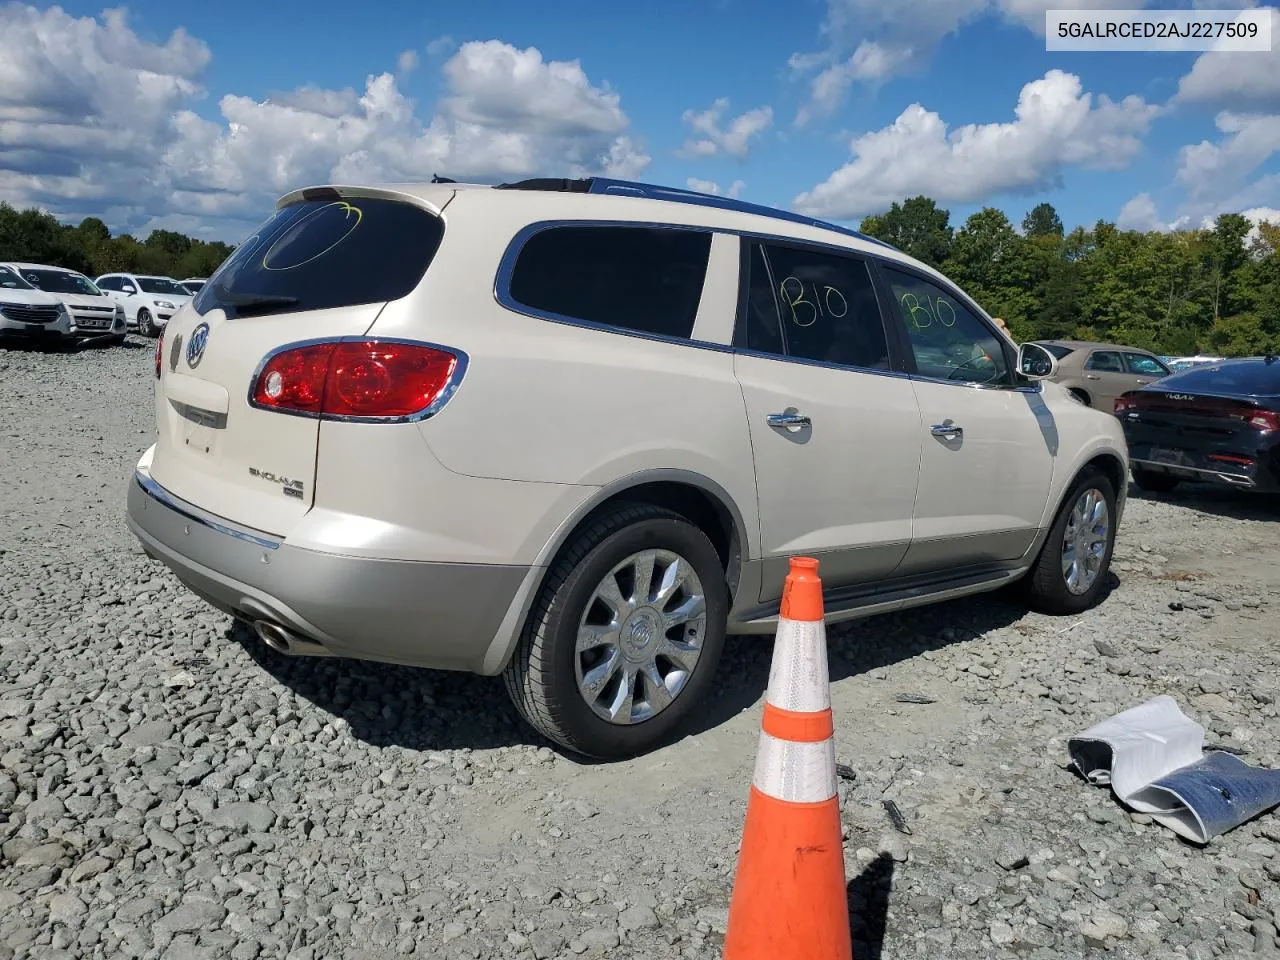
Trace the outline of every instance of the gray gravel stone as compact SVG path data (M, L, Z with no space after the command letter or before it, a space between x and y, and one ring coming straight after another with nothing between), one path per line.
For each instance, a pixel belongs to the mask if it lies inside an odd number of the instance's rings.
M0 351L2 394L21 398L0 426L0 913L0 958L382 960L398 957L546 960L576 957L712 960L721 953L758 723L752 710L719 712L693 735L645 758L597 767L557 754L528 733L491 680L359 662L279 658L144 555L122 520L122 506L136 459L155 437L151 340L130 348L58 354ZM1209 960L1262 945L1277 909L1279 821L1270 815L1195 850L1143 815L1127 815L1106 790L1085 785L1065 765L1065 738L1156 693L1169 693L1221 743L1267 766L1280 766L1280 654L1274 643L1280 560L1275 514L1255 500L1187 485L1168 498L1131 494L1116 544L1119 586L1099 607L1066 619L1041 616L998 594L828 628L855 955L893 957ZM769 669L769 644L727 643L716 685L732 703L757 703ZM896 834L883 810L891 798L914 833Z

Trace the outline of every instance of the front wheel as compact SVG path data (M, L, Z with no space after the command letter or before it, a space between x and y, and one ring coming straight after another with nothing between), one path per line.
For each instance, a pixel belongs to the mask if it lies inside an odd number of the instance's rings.
M1114 548L1116 508L1115 492L1112 483L1102 472L1090 469L1078 477L1065 498L1035 565L1026 578L1025 587L1030 605L1040 612L1056 615L1067 615L1079 613L1095 605L1102 591Z
M647 504L627 504L607 510L578 534L549 573L505 673L507 690L520 713L538 731L565 748L595 759L619 759L647 752L669 740L682 727L710 685L723 645L729 602L722 561L707 536L680 514Z
M137 317L137 328L140 335L147 337L154 337L157 331L150 314L145 308L138 310Z

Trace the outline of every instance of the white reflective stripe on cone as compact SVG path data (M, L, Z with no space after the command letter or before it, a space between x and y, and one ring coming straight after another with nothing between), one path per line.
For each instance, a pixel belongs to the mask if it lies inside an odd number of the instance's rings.
M814 803L828 800L837 795L834 744L832 737L820 742L799 743L781 740L762 732L759 744L753 782L760 791L779 800L801 803Z
M830 707L830 694L824 621L794 621L781 619L777 633L767 691L767 702L778 708L799 712L819 712Z

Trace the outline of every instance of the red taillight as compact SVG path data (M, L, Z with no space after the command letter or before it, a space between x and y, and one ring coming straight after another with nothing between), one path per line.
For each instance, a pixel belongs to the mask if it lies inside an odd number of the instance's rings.
M160 379L162 372L162 366L163 346L166 329L163 326L157 336L154 356L155 378Z
M1246 466L1250 466L1255 463L1255 459L1249 456L1226 453L1211 453L1207 455L1207 459L1211 461L1241 465Z
M1264 431L1275 431L1280 430L1280 412L1269 410L1262 410L1256 412L1248 421L1251 426Z
M1127 395L1122 395L1114 400L1114 415L1119 415L1135 409L1137 406L1136 401L1131 398Z
M442 396L461 370L462 356L448 350L420 344L381 340L345 340L313 343L285 349L269 358L254 381L251 397L253 405L267 409L309 414L324 418L401 419L423 413Z

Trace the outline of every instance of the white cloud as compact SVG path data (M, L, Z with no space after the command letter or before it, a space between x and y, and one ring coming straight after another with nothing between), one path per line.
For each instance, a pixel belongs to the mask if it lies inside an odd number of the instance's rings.
M1057 183L1065 166L1079 165L1095 169L1113 169L1125 166L1141 149L1141 138L1160 109L1133 95L1118 102L1083 91L1079 78L1056 69L1022 87L1012 122L964 125L950 132L940 116L917 103L907 107L889 127L856 137L851 144L853 159L809 191L794 198L794 206L807 214L848 220L884 210L894 202L921 192L941 202L976 203L1000 192L1028 192L1050 188Z
M1272 46L1270 52L1205 52L1198 57L1189 72L1181 78L1176 100L1190 103L1205 103L1236 108L1280 109L1280 10L1272 9Z
M1216 116L1215 125L1224 136L1216 143L1207 140L1181 148L1175 180L1185 188L1192 199L1217 196L1244 186L1251 175L1273 154L1280 150L1280 115L1244 115L1225 112Z
M1222 135L1215 143L1208 140L1183 147L1179 154L1175 182L1186 191L1182 214L1193 218L1246 209L1280 205L1280 174L1271 174L1252 179L1261 167L1280 150L1280 115L1242 114L1223 112L1216 117L1215 123Z
M539 174L577 176L598 173L634 180L648 165L651 157L631 133L618 93L590 81L577 61L545 61L538 50L492 41L464 44L442 67L445 92L433 114L423 119L390 72L366 77L360 89L299 88L258 99L229 93L218 101L216 119L206 119L192 110L211 54L205 45L179 29L162 45L139 40L119 13L75 19L56 7L45 11L10 3L0 11L0 199L22 206L42 205L61 215L101 215L113 228L144 232L156 223L190 222L233 238L267 213L277 196L304 184L334 180L421 180L436 172L460 179L512 178ZM398 66L403 71L409 59L402 54Z
M920 69L943 39L974 19L993 14L1025 27L1042 37L1045 29L1045 12L1049 9L1104 9L1116 6L1114 0L893 0L827 0L827 13L821 30L827 42L821 51L793 54L788 61L794 75L806 75L818 71L810 82L809 100L797 113L796 125L804 125L814 118L832 114L840 107L854 82L876 83ZM1130 5L1141 7L1146 0L1136 0Z
M721 191L718 182L691 177L686 182L689 189L704 193L715 195L720 195ZM727 197L733 199L738 197L745 186L745 182L739 179L734 181L725 193Z
M723 97L718 99L705 111L686 110L681 119L693 129L693 135L685 143L680 152L687 157L709 157L722 152L740 159L745 158L749 150L751 140L758 137L772 124L772 109L767 106L749 110L728 121L727 127L722 127L722 120L729 105L729 99Z
M1122 230L1134 230L1144 232L1165 230L1168 226L1161 221L1155 204L1149 193L1144 192L1129 200L1122 208L1116 220L1116 226Z
M448 35L443 35L429 42L426 46L426 50L429 56L434 57L438 57L453 51L456 47L456 43L453 37Z
M409 49L400 53L397 59L397 68L400 75L406 75L412 72L419 65L419 56L415 50Z

